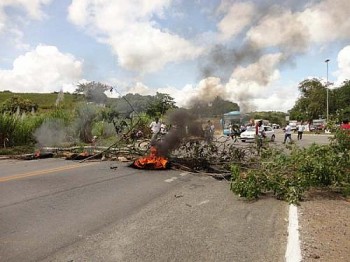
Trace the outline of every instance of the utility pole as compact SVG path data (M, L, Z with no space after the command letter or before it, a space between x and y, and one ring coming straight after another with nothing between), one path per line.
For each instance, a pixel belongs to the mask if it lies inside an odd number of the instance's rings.
M329 114L329 97L328 82L328 63L330 60L331 59L326 59L325 62L327 66L327 77L326 88L326 92L327 96L326 101L327 106L325 107L327 107L326 118L328 124Z

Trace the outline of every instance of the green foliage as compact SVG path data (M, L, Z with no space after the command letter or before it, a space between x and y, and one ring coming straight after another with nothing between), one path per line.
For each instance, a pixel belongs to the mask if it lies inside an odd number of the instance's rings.
M349 130L345 130L337 129L335 133L333 138L331 138L331 142L332 146L336 148L339 152L350 151L350 132Z
M315 79L307 79L303 81L299 84L299 88L301 95L295 104L293 108L289 111L291 119L304 120L308 120L317 119L321 117L325 118L327 114L327 88L323 85L319 79L313 78ZM330 118L336 119L336 118L340 121L347 118L350 119L350 81L348 80L343 82L341 86L334 89L328 89L329 114Z
M14 114L4 113L0 115L0 147L17 146L34 143L33 133L36 128L41 125L42 121L43 121L43 117L39 116L28 115L22 114L21 116Z
M59 108L55 108L55 109L49 112L45 115L45 118L56 119L61 119L66 124L70 123L74 118L74 115L71 110L66 110Z
M283 126L284 125L286 121L285 122L286 113L282 112L273 111L270 111L266 112L257 112L251 113L251 115L250 117L254 119L266 119L270 121L270 123L278 124L281 126Z
M174 99L170 96L168 94L164 94L160 93L157 92L155 97L152 98L147 107L146 112L150 117L160 117L166 113L169 109L177 108L175 105Z
M112 123L110 123L103 121L93 122L92 133L92 135L96 136L100 138L108 138L113 136L116 134L115 129Z
M128 94L119 98L109 98L106 103L107 107L116 112L118 112L120 117L130 117L131 113L135 112L137 113L144 112L147 110L148 106L151 102L152 98L152 96L143 96L139 94Z
M21 97L16 95L13 95L2 103L0 107L0 112L5 113L3 112L14 113L26 113L35 111L38 109L38 105L30 100Z
M100 120L107 121L108 123L112 123L115 118L119 118L120 114L115 108L105 107L107 108L103 108L100 113Z
M51 93L15 93L9 92L3 91L5 92L0 92L0 104L4 103L5 101L10 99L14 96L17 96L23 99L31 101L34 104L38 106L37 109L39 112L46 111L54 110L57 108L72 110L75 108L77 102L82 100L83 95L75 94L64 93L64 99L58 103L57 102L59 96L63 95L57 92ZM29 112L31 112L31 108L30 110Z
M345 192L349 189L350 181L350 150L340 150L339 146L329 145L318 145L314 144L308 148L299 148L294 146L291 151L287 153L271 148L263 154L258 164L251 168L245 168L241 165L236 164L232 166L231 170L232 174L231 179L231 191L247 199L258 198L262 193L271 192L278 198L296 204L302 199L305 191L312 187L335 187L340 188Z
M250 169L245 172L241 172L240 168L238 166L234 165L233 165L231 169L232 173L230 189L235 193L237 193L240 197L244 197L250 200L258 198L264 190L263 185L263 175L259 175L258 170Z
M25 144L27 145L18 146L14 146L10 148L1 148L0 146L0 155L19 155L29 153L33 153L35 149L35 148L34 144Z

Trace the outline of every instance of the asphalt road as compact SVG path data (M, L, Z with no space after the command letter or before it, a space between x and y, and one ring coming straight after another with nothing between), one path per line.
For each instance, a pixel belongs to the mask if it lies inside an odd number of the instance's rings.
M307 147L313 144L314 143L322 145L323 144L328 144L333 136L334 135L326 134L318 134L306 132L304 132L304 133L301 140L297 140L297 133L292 133L292 141L297 145L301 147ZM276 140L275 140L274 144L278 146L285 146L283 145L284 137L284 133L282 129L275 129ZM249 142L247 143L243 143L245 142L238 141L238 143L236 144L242 145L249 144ZM288 139L287 142L288 144Z
M292 139L296 144L296 145L304 147L312 145L313 143L320 144L328 144L333 136L334 135L326 134L319 134L304 132L303 137L302 135L302 140L298 140L297 137L297 133L292 133ZM276 131L275 129L276 137L276 142L277 144L281 144L283 142L284 138L284 133L282 129L277 129Z
M159 171L136 170L128 167L126 163L114 162L90 162L80 163L58 159L43 159L28 161L0 160L0 261L198 261L283 261L286 248L288 208L287 203L267 197L255 202L248 202L231 193L228 181L215 179L204 174L192 174L175 170Z

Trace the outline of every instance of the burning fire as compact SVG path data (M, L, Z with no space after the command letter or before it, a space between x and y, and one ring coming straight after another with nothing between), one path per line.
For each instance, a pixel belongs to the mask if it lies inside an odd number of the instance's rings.
M150 149L150 153L148 156L144 157L142 157L134 161L133 166L137 168L144 169L165 169L169 168L169 161L164 157L158 155L157 149L155 146L151 146Z

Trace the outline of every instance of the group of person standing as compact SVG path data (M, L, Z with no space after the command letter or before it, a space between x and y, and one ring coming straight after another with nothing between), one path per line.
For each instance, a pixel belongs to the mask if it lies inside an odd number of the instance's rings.
M292 129L289 123L290 122L287 122L285 127L283 128L284 132L284 139L283 143L285 144L289 139L289 143L292 142ZM304 131L305 131L305 126L303 121L301 121L297 126L296 128L297 132L297 140L302 140Z
M156 140L159 135L163 135L166 134L167 130L165 123L163 123L157 116L154 121L152 121L149 127L150 127L152 135L151 140L154 141Z
M297 140L302 140L303 134L306 128L305 129L305 125L303 121L301 121L297 126ZM285 144L288 138L291 143L292 139L292 136L291 138L292 131L291 127L289 124L289 122L287 122L286 126L284 129L285 135L283 144L284 142ZM340 129L343 130L350 130L350 127L349 120L345 119L340 126Z
M149 126L151 130L152 136L152 140L157 139L158 135L167 133L166 126L157 116L154 121ZM205 136L209 141L213 138L215 129L214 124L209 120L208 120L204 130ZM283 129L284 131L284 145L289 139L289 143L292 142L292 133L293 131L291 126L288 121ZM302 140L303 136L306 126L302 120L296 127L297 135L297 140ZM240 129L232 124L230 126L230 135L233 139L240 134L244 130ZM261 120L256 123L256 135L263 138L264 136L263 124ZM344 130L350 130L350 125L348 120L344 120L340 128Z

